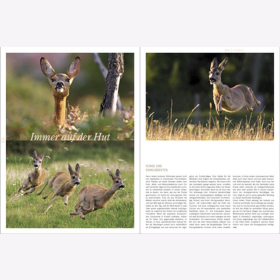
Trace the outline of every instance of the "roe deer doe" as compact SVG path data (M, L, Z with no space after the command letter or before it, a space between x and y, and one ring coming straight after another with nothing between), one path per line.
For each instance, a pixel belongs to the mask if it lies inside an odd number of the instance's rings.
M52 88L53 94L55 101L55 110L54 121L58 126L62 126L65 122L66 114L66 99L69 94L70 85L72 84L73 80L80 71L80 58L76 57L69 67L66 74L60 73L56 73L52 67L48 60L42 57L40 63L41 69L43 73L49 80L50 84Z
M60 196L64 198L64 205L68 205L68 199L73 193L77 185L79 185L81 180L80 173L80 168L79 164L76 164L76 167L74 172L72 168L68 163L68 168L69 172L57 172L45 185L40 192L37 193L37 195L40 195L43 191L47 185L52 189L48 194L43 197L43 199L46 199L54 190L54 194L47 209L46 209L44 213L46 213L52 206L57 196Z
M24 180L20 187L12 196L13 197L17 195L20 191L24 191L23 195L26 195L33 192L37 189L43 184L46 177L47 173L41 166L43 161L44 155L42 154L39 156L37 156L37 152L35 151L34 150L33 157L33 163L35 170L28 174L28 178Z
M70 213L71 216L79 215L83 219L85 219L84 215L89 213L106 207L109 202L113 197L118 190L125 187L123 183L119 169L117 168L115 176L108 168L107 170L112 179L113 183L112 187L110 189L106 189L98 185L94 185L86 186L80 190L79 195L79 199L77 204L75 207L75 212Z
M259 106L261 105L261 102L257 100L251 88L244 85L237 85L232 88L230 88L222 83L221 79L221 75L226 66L228 62L228 58L225 58L218 66L218 61L216 57L212 61L210 66L209 77L210 84L213 85L213 98L216 110L218 115L221 116L223 110L227 112L235 112L241 109L246 105L247 110L251 112L253 111L253 107L255 104Z

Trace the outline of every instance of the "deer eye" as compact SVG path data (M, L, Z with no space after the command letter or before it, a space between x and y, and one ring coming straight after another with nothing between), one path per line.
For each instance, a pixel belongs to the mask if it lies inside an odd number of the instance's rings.
M218 71L217 73L216 71L216 75L219 75Z
M42 161L39 161L39 163L42 163Z
M117 180L114 182L119 183L119 181Z
M75 179L75 176L72 176L72 179Z
M65 81L68 82L71 80L68 78L66 78Z
M54 82L57 80L54 78L52 78L51 81Z

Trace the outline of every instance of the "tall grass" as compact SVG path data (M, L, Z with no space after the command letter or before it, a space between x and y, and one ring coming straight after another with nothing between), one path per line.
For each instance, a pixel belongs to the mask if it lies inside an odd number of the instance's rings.
M199 106L199 103L195 106L182 122L178 122L178 118L173 121L172 105L172 101L171 104L170 114L167 112L167 117L164 121L154 119L155 112L150 112L152 108L148 106L146 118L146 139L149 140L274 140L274 120L272 118L267 121L264 111L258 113L255 121L252 121L253 113L250 113L249 118L245 113L243 119L242 119L236 123L231 119L230 114L226 114L223 111L224 117L217 117L212 111L212 102L210 105L208 121L205 123L198 122L197 124L192 123L191 117L193 113Z

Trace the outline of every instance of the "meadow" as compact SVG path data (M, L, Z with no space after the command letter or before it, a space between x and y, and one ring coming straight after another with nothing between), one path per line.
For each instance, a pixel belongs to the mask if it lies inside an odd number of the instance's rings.
M273 113L264 111L251 113L244 111L230 114L223 112L222 116L218 118L216 111L212 109L212 105L210 102L209 111L199 112L199 121L195 122L196 117L194 117L195 111L199 106L199 104L193 108L190 112L182 112L172 113L172 105L165 119L155 117L157 112L153 112L150 107L148 107L146 117L146 139L149 140L227 140L274 140L274 124Z
M6 218L7 228L134 228L134 148L133 142L114 141L106 143L99 143L87 142L82 144L79 142L33 143L22 141L18 142L12 141L7 141L7 165L6 180L7 184L6 193ZM38 196L35 192L26 196L21 196L11 199L11 195L17 190L22 182L33 169L32 160L31 156L35 148L39 154L44 153L45 156L43 162L42 167L48 171L48 178L59 171L68 171L67 166L69 162L73 168L78 162L81 167L81 183L70 198L67 207L63 203L63 198L59 197L56 199L53 205L45 215L44 212L49 204L51 196L45 200L41 197L50 191L48 187L44 190L43 195ZM69 213L73 211L78 199L78 193L85 185L98 184L108 189L112 186L112 181L107 172L106 167L115 173L117 168L121 171L121 175L124 182L125 188L118 191L109 203L106 208L87 214L84 221L78 216L71 218Z

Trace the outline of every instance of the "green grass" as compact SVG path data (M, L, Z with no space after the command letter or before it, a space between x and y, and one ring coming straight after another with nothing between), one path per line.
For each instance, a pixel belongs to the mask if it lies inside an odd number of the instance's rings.
M44 158L43 164L43 168L48 170L49 177L60 171L67 171L67 166L68 162L73 166L78 162L81 166L81 173L82 179L81 183L70 198L67 207L63 203L63 198L59 197L56 199L53 205L46 214L42 213L46 210L51 198L51 195L45 200L41 198L51 190L47 186L42 195L38 196L35 192L24 197L22 196L10 200L11 196L19 187L21 183L33 169L31 160L27 154L15 152L9 152L7 156L7 172L6 179L7 183L6 196L6 216L7 228L134 228L134 176L133 149L120 142L111 143L107 148L95 147L91 153L89 147L90 144L68 143L67 150L61 142L61 147L49 151L48 156ZM105 168L109 168L113 173L119 167L126 188L117 192L105 209L98 210L85 216L86 220L83 220L79 217L71 218L69 213L73 211L78 199L78 192L84 185L98 184L106 188L111 188L112 181ZM38 153L44 152L50 148L41 148ZM15 143L7 143L11 146L15 146Z

